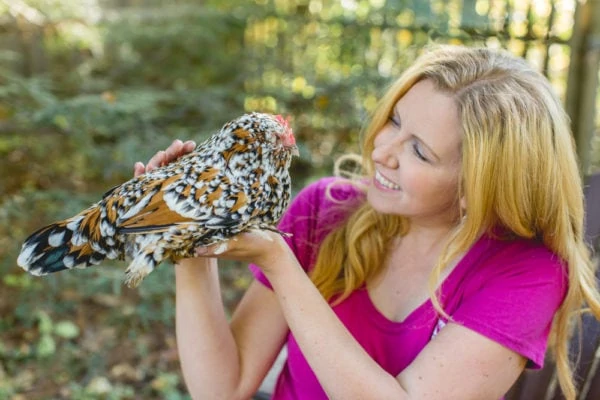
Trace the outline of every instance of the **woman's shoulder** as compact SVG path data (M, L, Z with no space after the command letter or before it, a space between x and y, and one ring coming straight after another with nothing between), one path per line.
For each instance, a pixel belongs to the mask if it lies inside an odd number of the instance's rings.
M349 180L335 177L325 177L315 180L307 185L295 195L294 199L284 214L278 226L281 231L291 233L286 239L303 267L307 269L313 264L319 245L328 233L340 225L351 212L356 209L357 202L353 201L360 199L362 191Z
M360 182L353 181L345 178L328 176L320 178L310 183L300 190L295 197L293 206L321 211L333 208L337 205L342 207L347 206L353 207L359 202L364 199L364 189Z
M519 237L515 236L499 235L487 235L487 240L489 248L493 250L493 254L499 259L510 262L518 262L528 264L555 266L562 265L562 260L540 240Z
M298 194L317 196L324 199L326 201L344 201L363 196L365 190L364 186L360 181L356 181L340 177L332 176L328 176L319 178L305 186Z
M287 231L296 231L298 235L315 243L319 243L325 234L341 224L362 202L364 196L360 186L349 180L337 177L324 177L316 180L306 186L297 194L283 217L280 225Z
M485 234L475 247L475 258L480 279L485 280L493 277L498 278L503 277L508 280L538 281L553 281L559 287L566 285L568 273L568 267L563 260L539 240L516 237L510 237Z

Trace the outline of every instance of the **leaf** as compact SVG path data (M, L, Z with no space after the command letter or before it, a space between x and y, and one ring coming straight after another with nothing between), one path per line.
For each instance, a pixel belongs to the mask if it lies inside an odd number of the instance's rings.
M3 277L3 283L8 286L18 288L25 289L31 286L31 276L21 273L17 274L8 274Z
M56 115L53 119L54 124L58 127L63 130L68 130L70 126L70 124L68 118L64 115Z
M179 375L172 373L163 373L151 381L151 387L155 390L159 392L163 392L171 390L179 384Z
M51 335L45 334L40 337L37 347L37 355L41 358L45 358L55 354L56 350L56 345L55 341Z
M65 339L72 339L78 337L80 333L78 326L71 322L64 320L66 321L61 321L55 324L54 329L54 333L58 336Z
M99 377L94 377L86 387L86 391L93 394L100 394L104 395L109 393L113 390L113 386L107 378L102 376L97 376Z
M41 310L38 314L39 325L38 326L39 332L43 335L47 335L51 333L52 331L53 324L51 319L46 312L42 311Z

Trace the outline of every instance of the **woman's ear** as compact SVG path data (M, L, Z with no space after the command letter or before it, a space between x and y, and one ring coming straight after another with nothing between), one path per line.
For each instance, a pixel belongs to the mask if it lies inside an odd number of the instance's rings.
M465 196L462 196L459 201L459 204L460 208L463 212L464 214L466 211L467 205Z

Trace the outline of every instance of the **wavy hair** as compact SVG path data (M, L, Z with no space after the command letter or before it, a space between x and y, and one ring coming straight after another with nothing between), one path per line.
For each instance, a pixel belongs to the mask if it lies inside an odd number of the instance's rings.
M390 87L379 103L364 134L362 158L362 176L371 176L374 168L370 156L374 146L374 138L385 124L398 100L418 81L429 78L438 90L453 97L458 109L462 139L462 163L458 194L466 200L465 218L456 224L430 277L429 286L432 301L440 313L445 315L435 290L445 267L474 244L481 232L500 225L519 237L539 240L568 265L568 293L554 317L549 346L555 357L560 387L567 399L574 399L577 391L573 381L568 346L574 324L586 304L596 317L600 319L600 295L597 289L589 250L584 241L584 210L582 185L568 117L547 79L522 60L504 51L447 45L430 48ZM401 216L381 215L365 203L352 213L342 225L328 234L321 245L311 278L326 299L338 302L378 274L384 263L385 254L392 239L407 232L410 224Z

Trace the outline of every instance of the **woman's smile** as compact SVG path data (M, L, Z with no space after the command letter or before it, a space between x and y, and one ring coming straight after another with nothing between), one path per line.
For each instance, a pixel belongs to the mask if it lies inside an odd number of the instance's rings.
M375 171L374 180L374 184L379 188L386 191L397 191L401 190L401 187L385 177L377 170Z

